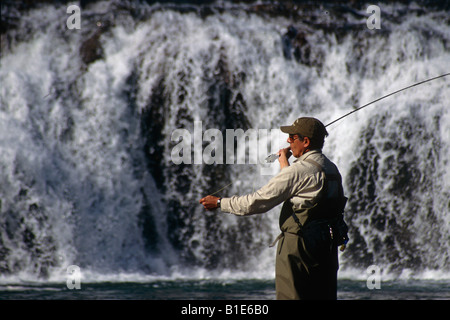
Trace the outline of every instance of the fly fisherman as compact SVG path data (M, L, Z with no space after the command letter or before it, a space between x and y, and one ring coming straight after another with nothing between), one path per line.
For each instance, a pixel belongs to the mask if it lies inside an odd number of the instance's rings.
M250 215L266 212L283 202L279 220L281 233L274 243L278 241L276 256L276 299L337 299L338 245L343 245L342 250L347 240L347 228L342 216L346 201L343 191L341 176L337 168L321 151L325 138L328 134L323 124L315 118L301 117L290 126L282 126L280 131L289 134L287 141L291 146L278 151L281 171L259 190L251 194L226 198L221 198L209 195L201 199L200 203L208 210L219 208L223 211L239 215ZM292 155L297 158L290 166L288 159Z

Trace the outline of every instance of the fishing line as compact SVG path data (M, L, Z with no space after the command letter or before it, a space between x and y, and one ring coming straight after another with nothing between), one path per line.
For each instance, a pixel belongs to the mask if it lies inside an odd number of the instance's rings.
M324 126L327 127L337 122L358 111L383 99L384 99L393 95L414 87L437 79L445 77L450 75L450 73L446 73L426 80L421 81L393 92L379 98L368 103L353 110L334 120L326 125ZM267 163L271 163L278 159L279 155L275 153L268 156L265 160ZM229 183L229 184L215 192L209 195L211 195L216 194L231 185L233 182Z
M232 182L227 185L218 190L213 193L212 193L208 195L212 195L216 194L229 186L234 182Z

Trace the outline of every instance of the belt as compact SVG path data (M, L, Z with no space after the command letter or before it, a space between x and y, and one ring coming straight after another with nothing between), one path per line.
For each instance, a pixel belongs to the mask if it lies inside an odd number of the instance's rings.
M270 247L274 247L277 243L278 241L284 237L284 232L281 232L277 237L269 246Z
M287 232L285 232L281 231L281 232L277 237L269 246L270 247L274 247L277 243L277 242L283 238L284 238L285 234L286 233L293 236L299 237L299 235L295 233Z

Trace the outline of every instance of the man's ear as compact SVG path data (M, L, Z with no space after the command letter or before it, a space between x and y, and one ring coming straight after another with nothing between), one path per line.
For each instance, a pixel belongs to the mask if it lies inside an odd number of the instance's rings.
M304 144L305 148L308 148L310 146L311 142L309 138L310 137L304 137Z

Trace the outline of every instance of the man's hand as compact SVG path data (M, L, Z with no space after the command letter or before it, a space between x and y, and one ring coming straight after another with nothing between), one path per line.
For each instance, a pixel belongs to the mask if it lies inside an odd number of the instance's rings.
M280 149L278 153L279 157L280 169L282 169L285 167L289 166L288 158L293 154L292 153L289 146L288 148Z
M199 202L203 205L206 210L213 210L218 208L217 201L221 198L209 195L200 200Z

